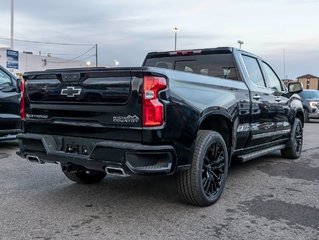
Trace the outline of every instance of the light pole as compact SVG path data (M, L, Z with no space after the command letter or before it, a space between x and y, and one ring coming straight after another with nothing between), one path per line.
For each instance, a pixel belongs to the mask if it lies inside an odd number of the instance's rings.
M14 38L13 40L14 36L14 0L11 0L11 42L10 46L13 51L14 45Z
M241 40L238 40L237 42L239 45L239 49L241 49L241 46L245 43Z
M181 31L180 30L179 28L175 27L173 29L175 36L175 51L177 48L177 32Z
M95 53L96 63L96 67L98 67L98 44L95 44Z

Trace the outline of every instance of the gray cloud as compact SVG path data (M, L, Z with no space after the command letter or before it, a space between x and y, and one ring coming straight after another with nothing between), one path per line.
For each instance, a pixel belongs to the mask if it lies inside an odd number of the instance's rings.
M309 8L301 4L296 7L294 3L315 3L319 1L309 0L286 0L261 2L249 0L238 1L230 0L182 0L171 1L167 0L148 1L142 0L137 1L125 0L118 1L112 0L105 1L95 0L57 0L53 1L33 0L26 1L15 1L15 14L16 18L15 31L15 38L44 41L99 44L99 62L111 65L114 59L119 60L121 65L139 65L148 51L172 50L174 46L174 34L171 29L176 25L182 29L178 34L178 49L224 46L237 46L237 39L245 40L244 48L269 59L274 62L279 71L282 67L281 54L285 47L291 54L293 68L289 68L289 74L293 76L299 72L306 71L315 74L318 68L311 61L317 62L318 54L315 50L319 48L319 36L315 32L314 14L309 12ZM20 50L26 50L48 52L62 56L77 56L86 51L90 46L78 47L23 43L16 42L15 47ZM9 37L10 29L9 23L10 1L6 0L1 6L0 13L0 37ZM300 58L297 49L303 52L302 56L306 55L302 62L297 62ZM296 18L297 14L304 16L307 12L307 18ZM9 42L0 40L0 44ZM86 55L83 59L88 58L93 58ZM307 39L311 40L304 44ZM300 36L304 36L303 40Z

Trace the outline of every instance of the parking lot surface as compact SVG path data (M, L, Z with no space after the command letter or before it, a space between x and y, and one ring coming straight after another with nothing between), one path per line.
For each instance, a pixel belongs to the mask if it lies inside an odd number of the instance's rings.
M305 124L304 135L304 148L301 159L295 160L282 159L279 152L242 164L237 164L231 167L224 192L220 200L211 207L201 208L186 205L178 199L174 177L107 177L101 183L93 185L81 185L70 182L62 173L59 165L48 164L40 165L30 163L16 156L17 142L0 142L0 239L125 239L272 239L319 240L319 122Z

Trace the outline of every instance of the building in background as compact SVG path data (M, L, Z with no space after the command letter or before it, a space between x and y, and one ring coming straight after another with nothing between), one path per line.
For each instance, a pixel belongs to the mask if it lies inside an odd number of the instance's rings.
M309 74L308 74L297 77L299 78L296 79L303 84L303 88L306 89L308 89L319 90L319 77Z
M7 67L7 61L10 61L11 56L8 53L8 48L0 48L0 65L7 69L17 76L21 77L24 72L31 71L42 71L47 69L66 68L86 67L88 66L86 62L77 60L70 60L56 57L52 57L50 54L44 55L36 55L31 52L17 52L16 60L18 60L17 64L12 65L13 68ZM12 53L16 51L11 51ZM92 65L95 66L95 63ZM10 49L9 52L10 53Z

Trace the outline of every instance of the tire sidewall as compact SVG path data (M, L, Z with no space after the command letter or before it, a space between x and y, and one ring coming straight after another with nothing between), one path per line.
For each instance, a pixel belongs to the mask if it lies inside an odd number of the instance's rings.
M302 125L301 121L297 118L296 118L294 123L293 130L291 134L291 140L290 138L291 144L290 142L291 148L291 149L293 152L295 156L293 157L297 158L301 155L303 143L303 132ZM297 150L296 132L298 125L299 125L302 131L302 140L300 148L300 150L298 153Z
M226 145L222 137L219 133L215 132L212 131L209 135L210 136L206 136L205 142L200 147L200 154L197 156L193 156L197 158L198 159L193 159L193 163L197 163L193 166L195 168L196 176L196 188L201 190L201 202L203 202L205 206L206 205L210 205L218 200L221 195L223 191L228 173L228 153ZM220 187L219 191L214 196L210 197L207 196L203 188L202 181L202 171L204 160L204 158L208 149L212 144L217 142L220 143L223 148L224 153L225 157L224 178Z

